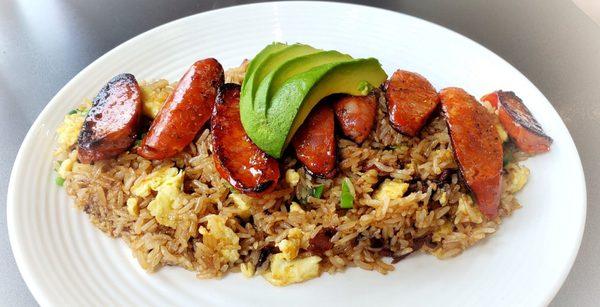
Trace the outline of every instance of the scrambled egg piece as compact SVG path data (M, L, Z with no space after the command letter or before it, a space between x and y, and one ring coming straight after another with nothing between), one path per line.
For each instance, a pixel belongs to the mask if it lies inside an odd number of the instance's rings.
M483 216L479 209L475 206L471 197L466 195L459 198L459 202L456 213L456 217L453 223L458 224L464 222L470 222L478 224L483 222Z
M157 191L159 187L169 179L174 177L178 175L179 171L177 168L171 167L169 168L162 168L154 171L146 176L142 178L137 180L131 188L131 192L136 196L145 197L149 196L152 190Z
M80 112L79 110L71 114L66 115L63 121L56 130L57 134L57 143L62 149L67 150L76 143L86 115L86 111L81 110Z
M162 79L148 84L143 84L140 86L141 92L141 97L143 105L142 111L144 115L149 116L147 117L155 118L164 103L168 97L173 91L173 87L169 83L167 80Z
M241 248L239 244L239 238L232 229L231 229L225 225L226 219L217 215L212 214L206 216L207 220L207 227L199 227L199 233L203 235L202 243L213 250L219 251L219 253L223 259L229 262L234 262L239 259L239 251Z
M127 199L126 204L128 212L133 216L137 216L139 213L139 206L137 198L133 197L131 197Z
M296 228L293 228L288 231L287 239L282 240L275 245L280 249L281 253L286 260L293 260L298 256L299 250L303 245L303 241L304 235L300 229Z
M238 193L231 193L229 196L233 201L236 206L239 210L238 214L241 218L246 219L250 217L251 213L250 208L251 203L252 205L252 198L249 197L245 195Z
M66 160L62 161L58 169L57 170L58 175L62 178L66 178L67 174L72 171L73 167L75 163L75 159L67 158Z
M163 168L153 172L139 180L132 186L131 191L133 195L140 197L145 197L149 196L152 190L157 191L156 197L149 203L147 208L152 216L156 218L157 222L165 226L175 228L177 221L177 210L183 206L183 192L182 192L184 172L172 167L170 168Z
M510 163L506 168L508 176L506 176L506 191L510 193L515 193L521 190L527 182L530 172L528 168L524 166L520 166L515 163Z
M158 187L156 197L149 203L147 207L151 215L153 215L160 224L170 227L175 228L177 224L177 210L183 206L182 190L183 182L183 172L179 172L176 176L168 178L163 184Z
M300 179L300 177L299 173L292 169L288 169L285 174L285 180L290 186L295 187L298 183Z
M300 205L296 202L292 202L290 206L290 212L302 213L306 213L305 212Z
M503 143L509 140L507 139L509 138L507 133L503 127L500 123L495 124L496 130L497 130L501 140Z
M265 273L263 277L272 284L276 286L284 286L289 284L302 282L317 277L319 274L319 263L322 259L317 256L312 256L300 259L290 260L286 260L284 253L278 253L273 256L270 267L270 272Z
M386 196L389 199L396 199L402 197L407 190L408 190L409 184L401 182L391 181L393 180L386 179L381 185L374 195L374 198L378 200L383 201Z

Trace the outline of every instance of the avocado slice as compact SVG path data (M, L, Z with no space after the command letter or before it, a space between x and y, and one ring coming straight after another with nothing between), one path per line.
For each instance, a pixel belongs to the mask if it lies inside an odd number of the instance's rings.
M241 93L248 91L249 84L254 82L249 82L249 80L254 79L254 75L256 71L262 64L268 56L287 47L288 45L282 43L276 42L271 43L273 44L268 45L264 48L257 54L255 56L250 62L247 67L243 83L242 82Z
M291 77L275 90L265 113L247 112L241 112L241 119L247 133L254 143L271 156L279 158L297 130L304 121L312 109L322 98L335 93L342 93L360 96L368 94L372 88L380 85L388 78L377 59L367 58L335 62L321 65ZM257 100L256 103L266 103L266 100Z
M245 78L241 96L253 99L257 89L260 83L268 73L278 67L283 63L290 59L319 51L319 50L307 45L301 44L294 44L292 45L285 45L280 49L276 48L270 52L265 54L263 61L257 61L257 63L250 74Z
M254 112L260 113L264 114L270 105L270 101L275 91L280 88L282 84L295 75L309 70L315 67L328 63L344 61L353 59L349 55L341 53L337 51L332 50L330 51L322 51L290 59L269 73L261 82L253 98L253 102Z

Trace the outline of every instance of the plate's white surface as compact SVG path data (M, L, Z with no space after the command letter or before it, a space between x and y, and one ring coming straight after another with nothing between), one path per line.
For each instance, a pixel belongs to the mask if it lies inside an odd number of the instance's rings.
M199 14L170 23L147 32L121 45L100 58L81 72L56 95L34 123L21 147L11 175L8 198L8 223L12 248L21 273L36 299L43 305L141 305L172 306L179 305L280 306L379 306L396 305L419 306L533 306L547 304L559 289L570 269L578 250L584 225L586 205L584 177L577 151L565 126L546 98L518 71L487 49L451 31L419 19L388 11L360 6L329 3L271 3L236 7ZM91 225L86 215L74 209L65 192L54 184L51 163L55 129L65 114L85 97L93 97L101 86L114 75L123 72L133 73L139 80L161 78L176 80L189 65L199 58L215 57L226 67L234 67L272 41L302 42L326 49L336 49L358 57L376 56L390 75L397 67L424 74L439 89L448 86L461 86L477 97L495 89L510 89L518 93L555 141L551 152L531 159L526 163L532 172L530 182L518 196L524 207L505 220L498 233L456 258L442 261L427 255L411 256L396 265L396 271L386 275L354 269L284 288L274 288L260 277L248 280L238 274L232 274L221 280L196 280L193 273L177 268L167 268L149 276L140 268L125 244L106 236Z

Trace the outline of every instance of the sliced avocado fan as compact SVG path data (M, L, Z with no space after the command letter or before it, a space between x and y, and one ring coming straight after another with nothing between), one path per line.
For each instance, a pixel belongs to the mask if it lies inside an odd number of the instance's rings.
M279 159L293 136L315 105L327 95L342 93L360 96L368 94L372 88L381 85L388 77L375 58L361 59L353 59L349 56L335 51L321 51L306 45L297 44L275 50L265 50L274 44L263 49L250 63L245 77L240 100L240 114L242 123L247 134L255 144L268 154ZM291 46L296 46L287 51Z

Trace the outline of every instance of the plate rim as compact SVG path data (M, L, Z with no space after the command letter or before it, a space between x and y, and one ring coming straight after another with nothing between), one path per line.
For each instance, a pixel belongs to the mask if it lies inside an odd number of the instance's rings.
M567 132L568 142L572 147L577 158L576 162L578 166L575 172L579 174L578 183L583 203L578 233L574 247L569 253L569 258L560 271L560 276L555 282L552 289L547 290L548 295L542 301L546 305L551 302L563 285L573 266L580 249L585 228L587 213L587 190L584 170L579 152L572 136L559 113L534 83L510 63L491 50L472 39L451 29L430 21L398 11L360 4L345 3L330 1L276 1L274 2L264 2L236 5L206 11L179 18L154 27L138 34L122 42L97 58L76 74L51 98L34 120L20 146L12 167L7 192L7 198L6 215L10 246L19 271L28 288L37 302L43 306L52 305L44 293L44 288L31 270L23 256L24 252L20 244L15 226L15 211L17 190L14 183L16 179L20 174L19 169L23 168L24 150L25 145L34 141L34 131L38 130L43 124L42 119L58 101L58 97L71 88L87 71L95 69L103 59L109 57L128 45L144 39L148 35L181 22L196 18L200 15L205 16L219 14L223 11L232 10L242 10L249 7L264 6L271 7L284 6L327 5L338 6L343 9L355 8L375 10L385 14L398 14L406 18L415 20L464 39L477 46L482 50L501 62L515 73L522 76L549 104L552 110L560 120L558 124Z

